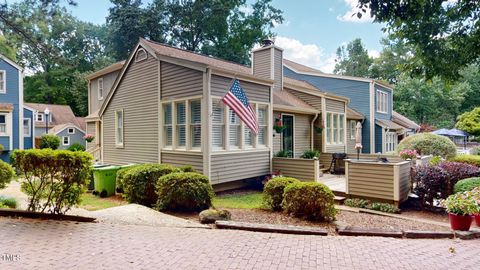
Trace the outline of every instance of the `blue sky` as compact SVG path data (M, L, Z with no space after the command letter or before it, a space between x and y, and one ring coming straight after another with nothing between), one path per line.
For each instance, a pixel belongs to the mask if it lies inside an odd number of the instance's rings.
M361 38L372 56L378 55L381 47L379 42L383 35L381 25L372 23L366 16L361 20L351 16L353 8L356 6L357 0L273 0L273 5L284 12L285 22L274 29L277 34L276 44L283 48L286 58L329 72L333 71L335 51L339 45L347 43L357 37ZM72 13L82 20L100 24L105 23L105 18L111 5L109 0L77 0L78 7L68 7Z

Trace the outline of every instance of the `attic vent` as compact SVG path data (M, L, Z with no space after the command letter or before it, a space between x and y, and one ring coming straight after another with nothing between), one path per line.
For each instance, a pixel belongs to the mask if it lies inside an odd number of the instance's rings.
M266 47L270 46L274 44L274 41L269 39L266 39L262 41L262 45L260 46L265 47Z
M147 59L148 56L146 52L143 48L142 48L138 50L135 57L135 62L139 62Z

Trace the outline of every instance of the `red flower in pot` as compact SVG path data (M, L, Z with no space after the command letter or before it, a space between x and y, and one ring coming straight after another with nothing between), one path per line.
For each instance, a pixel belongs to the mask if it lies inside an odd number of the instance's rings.
M469 231L470 227L473 220L473 215L480 213L480 207L474 197L472 191L469 192L457 193L450 196L443 202L444 207L445 206L449 216L450 223L452 230Z
M282 120L281 118L276 118L274 124L274 126L273 127L276 132L279 133L283 132L283 129L284 131L286 127L283 125Z

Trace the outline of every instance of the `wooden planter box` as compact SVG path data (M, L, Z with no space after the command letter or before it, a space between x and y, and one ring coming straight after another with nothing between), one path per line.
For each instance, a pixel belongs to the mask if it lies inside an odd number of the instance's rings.
M273 167L273 171L280 171L281 175L298 179L302 181L308 181L313 182L319 179L321 175L320 170L320 164L318 159L310 159L288 158L283 158L275 157L272 159Z
M355 197L361 197L393 202L398 204L407 199L410 189L411 182L410 179L410 170L412 165L412 161L403 161L386 163L370 162L364 161L346 160L346 194Z

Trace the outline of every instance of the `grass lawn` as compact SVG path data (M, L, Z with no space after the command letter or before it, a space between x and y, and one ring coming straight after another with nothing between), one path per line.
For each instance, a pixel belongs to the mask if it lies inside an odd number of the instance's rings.
M113 207L128 204L123 198L119 195L114 196L105 198L101 198L90 193L84 193L81 197L81 202L79 206L84 209L91 211L99 210Z
M253 192L246 192L229 194L217 195L213 201L213 205L217 208L222 208L245 209L254 209L261 208L262 204L262 192L251 191Z

